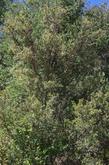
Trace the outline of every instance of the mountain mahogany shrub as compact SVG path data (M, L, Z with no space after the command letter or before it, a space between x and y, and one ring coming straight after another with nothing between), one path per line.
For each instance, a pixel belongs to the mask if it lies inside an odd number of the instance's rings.
M106 97L108 97L108 91L104 90L104 87L108 84L107 75L102 72L109 70L106 64L107 56L104 60L103 55L108 54L108 10L105 11L100 8L91 9L86 12L84 10L84 2L71 0L49 1L30 0L23 4L18 4L11 6L11 10L6 13L4 25L4 42L2 42L2 47L6 42L6 47L0 51L4 59L6 55L5 63L10 65L4 67L2 61L1 65L2 71L0 81L3 87L0 92L0 110L1 108L0 114L1 120L0 124L4 139L9 139L7 143L0 142L0 144L6 153L5 158L1 156L1 161L2 163L5 159L7 164L26 165L32 165L36 164L43 165L52 165L60 162L75 164L91 164L95 163L100 165L105 164L108 160L108 148L105 148L102 136L106 138L104 135L107 131L106 120L105 124L100 123L101 131L99 128L98 120L103 121L107 114L107 121L108 119L108 113L103 116L105 117L100 116L99 108L95 106L101 101L104 110L108 108L108 101L106 101Z

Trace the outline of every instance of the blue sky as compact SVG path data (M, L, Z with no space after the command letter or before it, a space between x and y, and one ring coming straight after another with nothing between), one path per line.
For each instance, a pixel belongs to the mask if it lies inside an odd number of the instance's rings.
M109 0L87 0L88 2L88 4L92 5L90 6L95 5L99 5L105 2L105 3L109 3Z
M99 4L103 1L101 0L90 0L88 1L92 4Z

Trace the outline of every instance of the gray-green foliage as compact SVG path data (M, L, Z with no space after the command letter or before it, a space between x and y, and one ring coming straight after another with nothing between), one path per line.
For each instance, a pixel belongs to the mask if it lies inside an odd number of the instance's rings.
M67 164L88 165L86 164L107 165L108 163L108 116L109 118L108 109L108 99L109 95L108 88L108 54L109 34L108 29L109 21L108 19L109 11L104 7L93 8L87 11L84 10L84 2L81 1L67 0L54 1L50 0L45 1L33 0L28 0L27 4L13 4L10 9L6 14L3 31L4 37L0 46L0 66L1 70L0 77L0 146L0 163L10 165L50 165L57 164L62 161Z

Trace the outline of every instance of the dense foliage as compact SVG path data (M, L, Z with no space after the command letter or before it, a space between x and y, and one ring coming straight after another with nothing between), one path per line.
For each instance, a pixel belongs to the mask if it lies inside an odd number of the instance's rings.
M3 36L0 41L0 164L3 165L109 165L109 90L109 17L109 11L107 6L94 7L90 9L85 10L85 1L77 0L29 0L22 4L11 4L9 10L4 14Z
M4 16L5 13L8 9L10 2L13 2L13 0L0 0L0 26L3 22Z

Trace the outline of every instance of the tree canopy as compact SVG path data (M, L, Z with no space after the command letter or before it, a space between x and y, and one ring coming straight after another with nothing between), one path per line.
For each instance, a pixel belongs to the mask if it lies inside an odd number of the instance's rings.
M29 0L22 4L10 4L9 9L4 13L3 36L0 43L0 164L3 165L85 165L109 165L109 135L108 131L109 121L109 39L109 8L105 5L85 10L85 0L33 0ZM0 7L0 12L3 12L4 9Z

